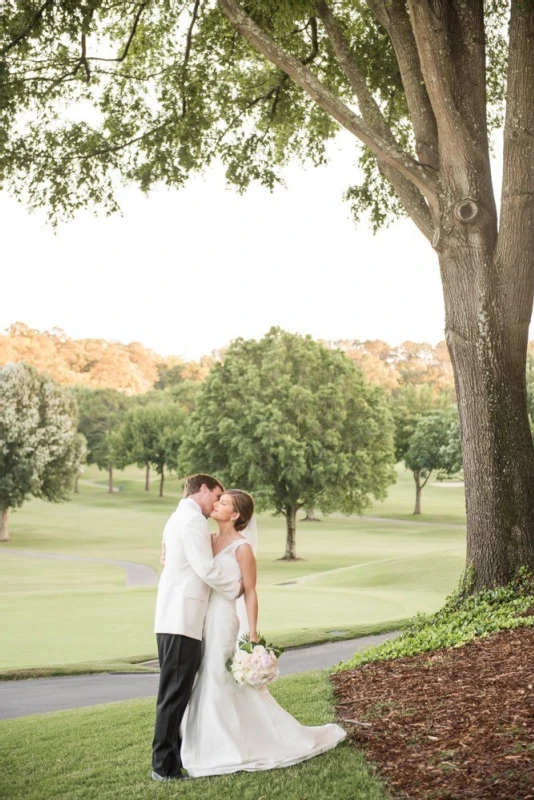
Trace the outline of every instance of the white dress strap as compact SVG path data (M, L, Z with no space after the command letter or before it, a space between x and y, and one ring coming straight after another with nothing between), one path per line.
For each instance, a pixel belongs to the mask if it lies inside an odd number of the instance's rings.
M233 552L235 553L240 546L244 544L249 544L247 540L243 538L238 540L234 543Z

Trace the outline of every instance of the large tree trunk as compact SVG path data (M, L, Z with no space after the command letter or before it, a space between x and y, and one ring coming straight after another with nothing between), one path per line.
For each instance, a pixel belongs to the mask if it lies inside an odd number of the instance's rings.
M164 466L162 466L161 469L160 483L159 490L159 497L163 497L164 483L165 476L164 473Z
M8 517L9 509L3 507L0 511L0 542L5 542L9 541L8 521Z
M150 486L150 463L151 462L147 461L145 467L145 491L149 492Z
M423 74L438 127L440 163L439 207L432 210L436 225L432 242L438 252L445 302L446 339L454 370L460 420L466 492L467 534L467 567L473 570L474 590L506 584L522 565L534 570L534 451L528 422L526 399L526 351L534 288L534 167L532 141L534 126L534 4L512 0L501 206L499 228L492 184L486 122L484 3L459 0L437 5L408 0Z
M454 369L460 419L466 494L467 529L467 566L474 569L475 588L501 585L509 581L523 564L534 570L534 453L526 406L526 357L530 309L516 289L516 311L512 316L506 311L503 288L498 282L489 280L489 274L496 268L490 263L484 271L480 267L480 248L466 249L455 258L442 258L447 322L447 342ZM517 317L523 317L524 323L516 322Z
M297 510L296 506L287 506L284 513L286 520L286 548L284 556L278 560L293 561L300 560L296 553L296 518Z
M113 493L113 468L112 464L108 464L108 493Z
M74 493L79 493L79 482L80 476L78 475L76 475L74 485Z
M313 508L306 510L306 514L302 521L310 522L320 522L321 520L316 516Z

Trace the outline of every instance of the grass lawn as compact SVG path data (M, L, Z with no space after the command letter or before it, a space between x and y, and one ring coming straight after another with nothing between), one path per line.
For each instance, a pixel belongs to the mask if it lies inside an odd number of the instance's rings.
M154 699L112 704L0 722L0 742L4 764L0 777L0 797L19 800L143 800L180 797L186 800L264 800L278 798L290 800L385 800L388 796L380 782L365 763L361 755L346 743L323 755L293 767L259 773L239 773L235 775L201 779L181 784L157 784L150 779L150 749L154 720ZM331 687L323 671L278 680L271 689L278 701L304 724L321 724L334 720Z
M438 482L433 475L423 490L421 504L423 514L414 517L413 513L415 502L415 485L412 474L399 464L397 468L397 483L388 488L388 497L383 501L375 503L363 512L369 515L409 520L429 521L442 523L465 524L465 498L463 485L457 485L459 481L448 481Z
M94 468L87 471L79 493L68 504L55 505L33 500L11 516L11 542L0 546L0 582L3 605L10 611L2 616L0 669L39 667L149 655L156 651L152 629L156 587L126 588L123 571L118 566L92 562L40 559L16 551L28 551L137 562L159 569L161 530L180 497L181 486L176 479L167 481L168 495L160 500L154 485L151 493L144 493L142 473L132 467L117 475L118 492L111 495L105 491L106 476ZM300 523L297 532L297 552L304 560L291 563L276 561L284 552L285 527L283 519L260 515L259 589L261 630L284 646L331 639L333 630L348 636L388 628L419 611L435 611L456 584L464 563L464 530L446 523L462 523L463 489L426 486L423 497L439 526L418 524L404 512L412 506L413 480L401 469L398 484L392 487L390 499L366 512L383 520L370 520L332 515L317 523ZM386 516L409 519L410 525L389 521Z

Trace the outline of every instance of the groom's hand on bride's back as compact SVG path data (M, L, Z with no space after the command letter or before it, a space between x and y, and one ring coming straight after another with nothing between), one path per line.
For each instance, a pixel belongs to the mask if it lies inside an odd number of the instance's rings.
M165 566L166 556L166 546L164 542L162 545L162 549L160 558L160 562L162 566Z

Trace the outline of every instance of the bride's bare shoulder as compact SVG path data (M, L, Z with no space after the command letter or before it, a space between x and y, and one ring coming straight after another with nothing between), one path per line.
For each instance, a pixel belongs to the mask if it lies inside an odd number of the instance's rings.
M250 543L243 537L236 548L235 552L237 559L243 558L247 559L254 558L254 554L253 549ZM246 547L242 545L247 545Z

